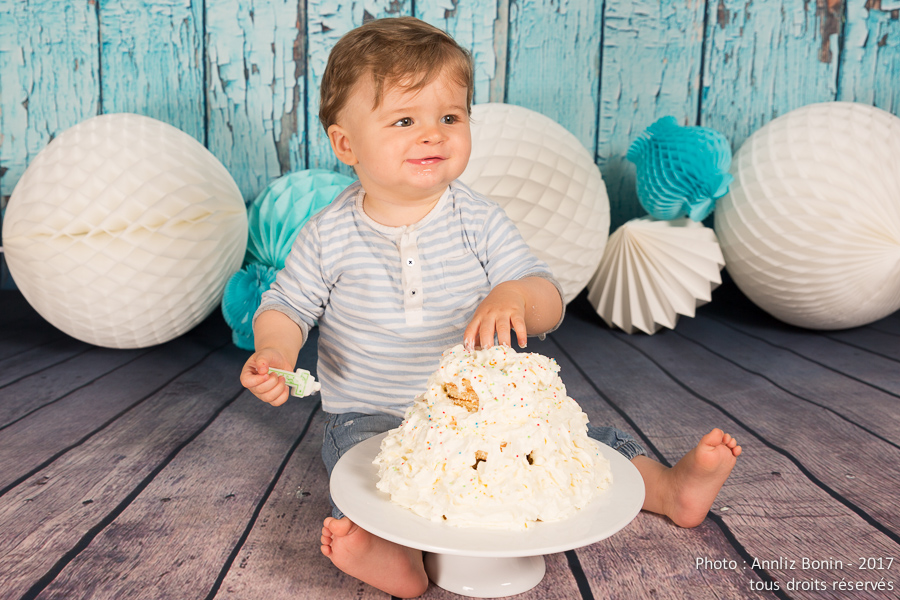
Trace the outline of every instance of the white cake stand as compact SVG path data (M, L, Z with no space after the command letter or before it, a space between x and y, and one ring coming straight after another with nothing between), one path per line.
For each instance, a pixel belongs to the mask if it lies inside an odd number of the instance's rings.
M610 461L613 480L611 487L570 518L558 522L536 523L525 531L514 531L457 527L426 519L390 501L389 495L377 490L377 468L373 463L385 434L381 434L357 444L339 460L332 473L330 491L335 504L352 520L365 530L390 541L425 552L425 566L430 579L441 588L465 596L483 598L504 597L522 593L536 586L543 578L545 571L543 555L561 552L588 545L611 536L630 523L639 512L644 501L644 485L639 472L626 458L607 446L598 444L601 454Z

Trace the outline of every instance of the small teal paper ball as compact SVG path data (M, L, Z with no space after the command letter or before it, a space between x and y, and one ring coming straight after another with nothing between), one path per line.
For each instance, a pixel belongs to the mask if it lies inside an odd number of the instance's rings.
M226 322L232 330L234 344L244 350L254 350L252 318L261 303L261 296L275 280L277 271L282 269L295 239L301 228L311 217L331 203L337 195L354 181L349 177L329 170L311 169L285 175L270 183L248 208L249 234L243 268L232 276L226 285L222 302L222 309Z
M279 270L284 267L285 260L300 229L312 216L332 202L336 196L355 180L349 177L332 171L320 169L310 169L285 175L270 183L248 208L249 236L245 263L255 263L267 265Z
M225 287L222 305L223 317L233 333L232 338L235 345L244 350L254 350L254 338L252 328L252 317L261 304L261 296L271 285L275 281L276 270L269 266L252 263L245 266L231 277Z
M729 172L732 155L729 143L722 134L712 129L696 126L688 127L680 126L674 117L668 116L660 119L647 128L630 146L626 158L636 165L638 198L643 208L653 217L660 220L670 220L686 216L695 221L703 221L714 209L716 200L724 195L733 179Z

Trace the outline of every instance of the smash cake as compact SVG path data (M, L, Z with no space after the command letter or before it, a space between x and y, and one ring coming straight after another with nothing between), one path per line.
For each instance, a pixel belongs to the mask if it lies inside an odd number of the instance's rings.
M587 417L573 399L567 396L556 361L536 353L518 353L506 345L468 352L459 344L443 353L439 368L430 376L426 391L416 398L399 427L386 434L374 463L379 469L378 489L390 495L392 501L426 518L458 526L522 530L539 521L557 521L572 516L612 483L609 463L587 435Z

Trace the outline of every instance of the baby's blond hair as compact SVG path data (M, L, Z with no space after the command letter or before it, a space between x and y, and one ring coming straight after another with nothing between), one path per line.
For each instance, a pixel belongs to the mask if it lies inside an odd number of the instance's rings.
M380 105L386 86L398 85L406 89L415 91L424 87L446 70L453 81L467 88L467 109L470 113L474 84L474 75L471 55L445 32L413 17L398 17L373 20L349 32L340 39L331 51L321 85L319 119L326 132L331 125L335 124L351 93L354 85L364 76L373 76L375 88L375 109Z

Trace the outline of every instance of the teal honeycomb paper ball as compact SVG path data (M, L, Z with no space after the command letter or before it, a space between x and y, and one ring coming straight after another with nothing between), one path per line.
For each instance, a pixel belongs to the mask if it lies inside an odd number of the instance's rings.
M285 175L270 183L248 208L249 236L245 263L256 263L270 266L278 270L283 269L285 261L298 232L310 218L333 201L336 196L355 180L349 177L332 171L318 169L309 169Z
M714 211L716 200L726 194L733 179L729 172L732 155L729 143L722 134L712 129L694 126L688 127L680 126L674 117L668 116L660 119L647 128L630 146L626 158L636 165L637 177L637 194L642 207L653 217L660 220L670 220L686 216L695 221L701 221Z
M222 305L223 317L233 333L232 338L235 345L244 350L254 350L254 338L252 328L252 316L260 306L261 296L271 285L275 280L277 271L270 266L252 263L245 266L233 275L226 285Z
M342 174L322 169L310 169L285 175L270 183L248 207L249 234L243 268L232 276L225 287L222 309L226 322L232 330L234 344L243 350L254 350L254 338L252 328L252 317L260 305L262 295L275 280L276 274L282 268L299 231L310 218L327 206L354 180Z

